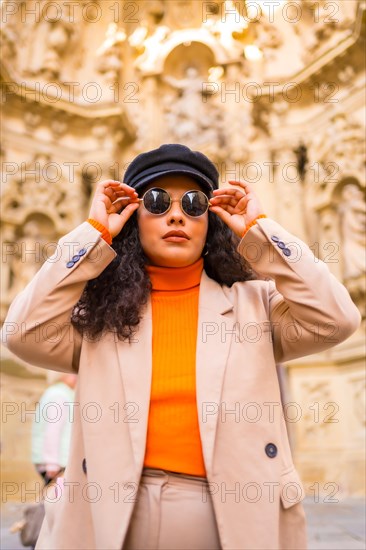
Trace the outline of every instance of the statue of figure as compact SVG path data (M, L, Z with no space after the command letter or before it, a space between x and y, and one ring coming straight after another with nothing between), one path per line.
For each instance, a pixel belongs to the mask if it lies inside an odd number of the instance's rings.
M185 112L189 111L197 116L202 108L203 100L202 102L203 92L203 81L199 74L198 70L192 66L188 66L185 71L185 78L180 79L180 80L168 75L163 75L162 79L173 87L180 90L180 96L174 105L179 105L180 109Z
M365 273L365 263L364 263L366 243L366 206L362 190L355 184L351 183L344 186L342 193L342 201L339 207L341 218L341 228L343 240L344 264L344 279L356 278Z
M203 102L203 81L195 67L189 65L185 72L185 77L181 79L177 79L167 75L162 76L163 80L180 91L180 96L172 102L168 110L168 114L170 129L177 138L182 140L191 138L204 129L211 128L214 121L209 112L208 104Z

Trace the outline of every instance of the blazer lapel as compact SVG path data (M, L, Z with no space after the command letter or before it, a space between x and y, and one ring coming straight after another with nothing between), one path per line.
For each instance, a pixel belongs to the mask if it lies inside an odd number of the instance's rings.
M201 279L199 305L196 357L196 389L198 417L206 471L211 472L217 423L220 412L221 395L226 365L231 343L234 322L231 317L224 315L233 310L233 306L224 293L221 286L203 271Z
M198 416L206 470L211 470L216 429L219 412L224 374L234 326L232 319L224 315L233 309L232 303L228 300L219 284L215 281L209 278L203 269L201 276L196 348L196 387ZM124 388L126 403L136 408L137 413L133 415L134 422L129 422L131 440L137 468L142 468L144 459L151 388L152 370L152 316L151 301L149 297L142 316L137 332L132 343L116 341L116 345Z
M134 410L136 411L128 423L130 431L132 446L137 468L141 469L143 465L145 448L151 388L152 370L152 319L151 300L149 298L142 314L138 329L131 343L118 341L116 345L124 388L126 405L132 409L126 410L126 414Z

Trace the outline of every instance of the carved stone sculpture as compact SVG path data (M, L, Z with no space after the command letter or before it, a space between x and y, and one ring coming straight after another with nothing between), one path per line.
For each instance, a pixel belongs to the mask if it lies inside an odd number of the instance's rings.
M363 193L357 185L352 183L345 185L342 191L341 202L339 206L339 210L341 217L341 230L343 241L342 248L344 255L344 275L345 279L356 278L365 273L366 228L366 206Z
M214 105L209 104L203 100L204 91L202 86L204 81L195 67L190 66L186 68L184 78L178 79L168 75L164 75L162 79L173 87L179 90L179 97L173 100L166 110L166 119L168 124L169 130L175 137L179 141L190 140L194 139L196 143L213 140L216 141L217 137L217 130L214 125L215 117L217 113Z

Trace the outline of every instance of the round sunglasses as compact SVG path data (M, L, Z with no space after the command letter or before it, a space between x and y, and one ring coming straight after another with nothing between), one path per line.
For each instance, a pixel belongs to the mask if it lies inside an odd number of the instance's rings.
M142 201L144 206L149 213L156 215L160 215L164 214L170 210L171 206L174 201L169 193L165 190L161 188L156 187L147 190L139 201ZM199 217L206 213L210 204L207 195L200 190L189 190L183 194L179 201L183 212L190 217ZM118 200L126 200L130 197L123 197Z

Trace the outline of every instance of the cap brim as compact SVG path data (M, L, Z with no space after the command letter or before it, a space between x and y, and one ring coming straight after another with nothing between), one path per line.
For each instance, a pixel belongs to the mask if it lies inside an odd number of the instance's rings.
M206 178L202 173L193 169L188 169L179 168L175 169L169 169L142 177L134 186L137 191L142 189L143 187L157 179L162 176L171 174L182 175L189 175L207 191L212 193L213 184L210 179Z

